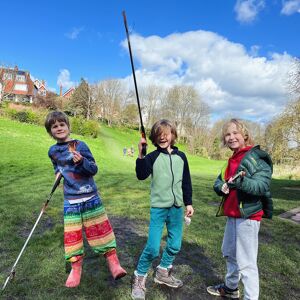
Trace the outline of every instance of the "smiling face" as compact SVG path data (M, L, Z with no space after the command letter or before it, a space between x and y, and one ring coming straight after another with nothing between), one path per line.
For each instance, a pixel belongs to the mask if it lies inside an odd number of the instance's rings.
M163 129L158 137L157 141L157 145L161 148L167 149L170 152L171 149L172 137L171 129L168 127L163 128Z
M70 130L68 126L65 122L61 121L57 121L52 125L51 126L51 133L52 137L60 143L70 141L71 139L69 138Z
M169 121L165 119L162 119L156 122L155 122L151 129L151 131L149 137L153 144L154 145L164 149L167 149L169 153L172 152L172 146L174 145L177 138L177 134L176 127Z
M227 147L228 146L232 151L236 152L245 147L246 145L244 136L242 134L235 123L229 123L227 127L227 129L224 133L224 141Z

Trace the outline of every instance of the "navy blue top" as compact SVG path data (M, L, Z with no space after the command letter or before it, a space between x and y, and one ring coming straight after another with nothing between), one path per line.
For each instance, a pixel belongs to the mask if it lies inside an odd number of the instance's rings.
M90 150L87 145L83 142L78 140L73 140L71 141L62 143L58 143L50 147L48 154L53 164L55 172L56 173L60 172L64 178L64 196L65 200L77 200L91 197L97 194L97 187L94 181L93 176L97 173L98 169L94 159ZM76 151L80 153L83 157L83 160L78 164L73 163L73 154L71 151L70 146L75 146Z

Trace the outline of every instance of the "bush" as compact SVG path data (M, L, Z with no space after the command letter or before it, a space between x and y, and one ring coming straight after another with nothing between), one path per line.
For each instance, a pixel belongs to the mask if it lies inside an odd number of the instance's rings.
M208 152L206 148L203 146L201 147L199 147L196 152L197 155L201 157L208 158L209 158Z
M3 110L3 114L8 117L12 119L16 119L16 116L18 111L15 109L11 109L7 107L6 106Z
M90 136L94 138L96 138L98 136L100 127L98 122L91 120L89 120L84 122L82 130L82 134L86 136Z
M15 106L14 108L11 108L7 105L3 105L1 110L1 114L11 119L21 122L29 123L44 126L45 119L47 114L48 114L48 110L32 110L22 107ZM82 117L70 117L71 129L73 133L80 135L89 136L95 138L98 136L100 130L100 126L98 122L94 120L87 120Z
M33 124L37 124L35 125L39 124L39 118L37 114L38 113L33 112L35 111L28 110L27 113L27 122Z
M38 114L30 110L18 111L11 110L10 113L11 118L21 122L29 123L38 125L39 123L39 119Z
M71 128L72 132L80 135L89 136L95 138L97 137L99 133L100 127L98 122L93 120L86 120L81 117L73 117L75 118L71 118L70 123L71 121Z
M19 121L20 122L28 122L28 112L26 111L18 111L15 116L15 119Z

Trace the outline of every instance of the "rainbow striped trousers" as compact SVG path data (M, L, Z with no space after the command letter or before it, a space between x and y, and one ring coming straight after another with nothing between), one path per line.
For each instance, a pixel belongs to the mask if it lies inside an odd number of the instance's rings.
M100 198L96 195L88 201L80 203L71 204L66 199L64 202L64 236L65 258L67 261L74 262L84 255L83 234L83 228L85 231L85 235L88 243L95 252L100 254L104 254L116 248L116 242L114 232L106 214Z

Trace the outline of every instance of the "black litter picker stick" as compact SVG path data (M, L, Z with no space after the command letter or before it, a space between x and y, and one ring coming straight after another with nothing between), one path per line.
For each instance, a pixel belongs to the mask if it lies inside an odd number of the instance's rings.
M140 129L142 137L146 139L145 129L143 125L141 110L140 105L139 97L136 79L133 58L130 41L129 33L127 23L126 15L125 11L122 12L123 16L124 24L126 32L127 39L130 57L131 67L132 67L132 71L134 82L135 89L137 101L139 114L140 120ZM147 147L147 143L143 143L142 146L142 155L144 156L146 155Z
M62 175L60 172L56 179L52 188L51 192L46 200L38 217L27 239L18 256L12 268L8 277L7 277L2 289L3 292L6 287L6 286L10 280L14 278L15 274L15 270L16 266L24 251L36 227L38 223L46 209L48 204L50 201L54 192L58 186L62 177Z

